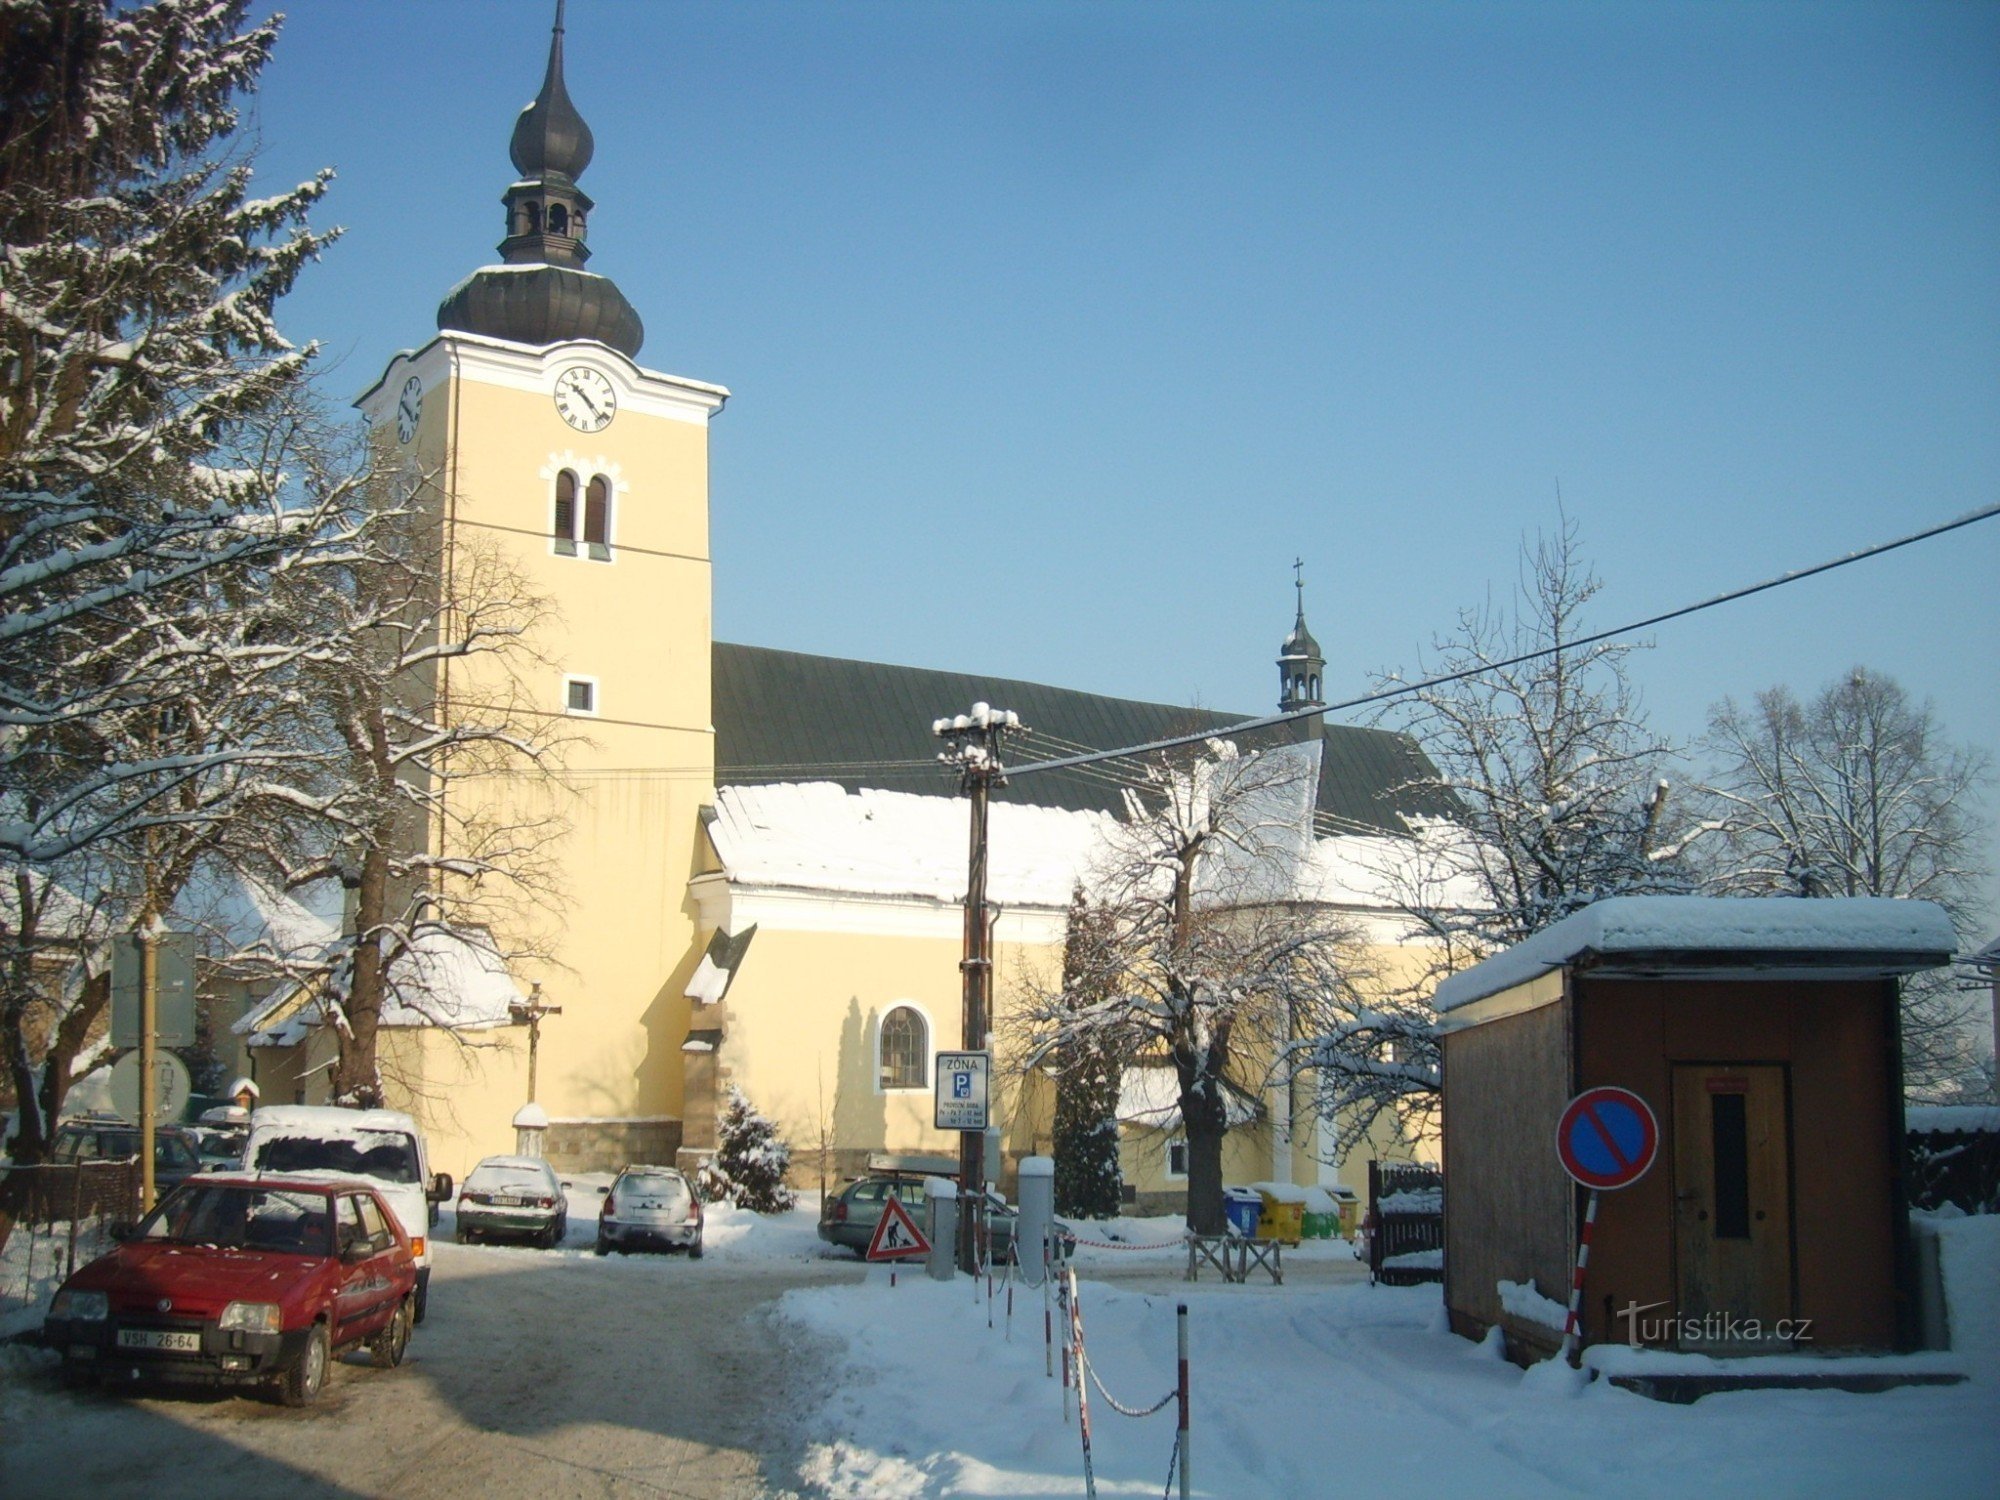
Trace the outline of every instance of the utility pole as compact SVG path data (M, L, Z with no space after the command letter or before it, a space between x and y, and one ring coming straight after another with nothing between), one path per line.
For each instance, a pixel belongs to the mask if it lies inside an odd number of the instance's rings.
M939 761L959 772L961 789L970 798L971 816L962 965L962 1046L967 1051L986 1051L990 1055L992 972L990 921L986 896L989 798L992 788L1007 784L999 755L1003 731L1023 729L1017 714L975 702L970 713L935 721L932 732L947 743ZM984 1129L961 1131L958 1249L959 1269L973 1275L978 1269L977 1227L983 1215L985 1182Z
M540 981L531 984L531 996L526 1003L510 1003L509 1014L516 1024L527 1024L530 1030L530 1042L527 1101L531 1103L536 1102L539 1025L542 1016L562 1014L562 1007L542 1004Z

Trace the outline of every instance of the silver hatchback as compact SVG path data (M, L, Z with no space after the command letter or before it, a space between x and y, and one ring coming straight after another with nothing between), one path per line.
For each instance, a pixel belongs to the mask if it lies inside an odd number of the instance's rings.
M595 1252L600 1255L637 1249L685 1249L692 1259L703 1255L703 1209L691 1183L676 1168L635 1164L623 1170L609 1188L599 1215Z

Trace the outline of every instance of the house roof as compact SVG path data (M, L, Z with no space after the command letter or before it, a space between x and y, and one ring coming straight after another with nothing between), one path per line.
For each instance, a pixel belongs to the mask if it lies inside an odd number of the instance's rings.
M952 796L956 779L936 760L940 745L930 729L934 721L982 701L1017 712L1027 729L1009 739L1004 758L1013 765L1227 727L1254 716L1126 700L1010 679L841 659L718 642L713 646L713 705L718 785L821 781L937 796ZM1364 727L1326 725L1316 809L1328 831L1401 834L1409 831L1405 817L1449 817L1456 811L1447 795L1422 784L1436 779L1436 770L1408 736ZM1016 778L998 798L1046 807L1120 814L1127 777L1114 762ZM1288 725L1264 732L1276 743L1296 736Z
M1442 981L1433 1000L1439 1013L1450 1012L1565 967L1586 967L1604 977L1652 977L1674 974L1708 978L1867 977L1915 972L1948 963L1957 944L1954 929L1945 911L1931 902L1890 898L1843 898L1648 896L1600 900L1514 946Z

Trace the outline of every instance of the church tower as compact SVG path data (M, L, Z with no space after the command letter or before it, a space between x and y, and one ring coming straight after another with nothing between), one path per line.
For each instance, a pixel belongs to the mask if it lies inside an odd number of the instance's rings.
M1302 562L1295 562L1295 588L1297 592L1297 612L1293 629L1281 645L1277 663L1281 681L1279 712L1289 712L1309 707L1324 707L1322 682L1325 663L1318 644L1307 627L1303 611Z
M595 146L565 80L563 5L559 0L543 82L513 128L500 263L479 267L443 297L434 339L399 355L358 402L406 489L434 509L449 579L475 576L482 558L548 604L524 652L507 664L450 663L443 701L505 692L563 743L555 778L513 775L453 784L448 794L479 805L453 808L453 820L561 831L540 850L551 900L494 924L513 981L562 1009L538 1027L537 1098L552 1118L547 1148L555 1160L671 1161L682 1104L682 1046L688 1027L687 979L700 952L685 885L698 860L700 809L714 799L707 426L729 394L721 387L648 369L635 360L645 334L639 316L612 279L585 268L595 204L579 185ZM424 1074L431 1093L451 1096L433 1128L473 1158L506 1147L526 1083L493 1057L474 1066L448 1036L429 1044Z

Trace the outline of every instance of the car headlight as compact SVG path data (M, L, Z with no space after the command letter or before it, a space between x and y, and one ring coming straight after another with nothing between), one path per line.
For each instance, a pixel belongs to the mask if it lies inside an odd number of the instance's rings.
M49 1317L82 1321L102 1321L108 1317L108 1295L102 1291L65 1290L58 1292L52 1301Z
M281 1331L281 1311L277 1304L238 1301L227 1304L223 1310L218 1323L219 1330L275 1334Z

